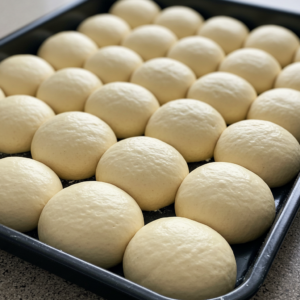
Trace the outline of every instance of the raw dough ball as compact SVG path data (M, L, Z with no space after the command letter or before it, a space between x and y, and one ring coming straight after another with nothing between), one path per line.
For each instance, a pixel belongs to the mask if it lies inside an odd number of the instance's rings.
M300 118L299 120L300 112L300 92L290 89L280 88L268 91L260 95L253 103L248 113L248 119L256 119L269 121L281 126L287 130L300 142Z
M171 48L168 54L168 57L179 61L190 67L193 70L197 77L200 77L208 73L213 72L217 70L219 65L223 60L225 56L223 50L213 41L209 39L202 37L196 36L191 37L187 37L180 40Z
M272 55L279 62L282 67L284 67L292 62L294 57L295 53L299 46L299 39L293 32L288 29L281 26L273 25L264 25L256 28L250 33L245 43L245 47L250 48L257 48L265 51Z
M130 32L130 27L125 21L118 17L113 15L107 14L99 14L90 17L83 21L79 26L78 31L84 34L93 40L100 47L112 45L119 45L124 37Z
M236 277L236 262L232 250L224 238L215 231L207 226L185 218L175 217L163 218L152 222L140 229L130 242L126 249L123 262L123 266L125 277L130 280L163 295L171 298L193 300L200 300L209 299L223 295L233 290L235 285Z
M30 151L32 139L38 128L47 120L55 116L54 112L48 105L34 97L23 95L16 95L14 96L10 96L0 101L0 152L7 153L18 153Z
M150 211L159 209L173 203L175 198L176 193L180 185L189 172L187 164L184 159L177 150L165 143L153 138L145 137L135 137L120 141L109 149L100 160L96 172L96 177L97 181L107 182L115 185L127 192L137 201L142 210Z
M0 89L0 100L4 99L5 97L5 95L1 88Z
M162 26L156 25L145 25L135 29L123 40L122 45L126 47L131 49L139 54L144 60L148 60L154 58L166 56L167 53L170 48L177 40L176 36L168 29Z
M247 81L240 77L233 74L222 72L215 72L202 77L195 82L190 88L187 97L193 99L197 99L209 104L217 110L223 117L228 125L229 124L237 122L246 119L247 113L252 102L256 99L257 95L254 89Z
M297 49L294 59L294 62L299 62L300 60L300 47L298 47L298 51Z
M88 178L94 175L99 159L109 147L116 143L116 138L110 127L104 122L98 118L87 113L79 112L66 112L58 115L43 124L37 131L34 136L31 147L31 152L33 159L37 160L42 162L54 170L57 175L61 178L69 180L78 180Z
M56 70L71 67L82 67L87 58L95 52L96 52L98 48L95 42L85 35L79 32L71 31L67 31L63 32L60 32L46 39L39 49L38 55L48 61Z
M109 12L112 14L117 16L123 19L133 28L143 25L153 23L154 18L157 16L160 11L160 8L155 2L147 0L128 0L124 1L122 0L116 2L111 8Z
M234 18L226 16L217 16L208 19L198 31L198 35L206 37L216 42L224 51L227 54L242 47L245 40L248 35L249 31L245 24Z
M163 9L161 12L155 19L154 23L168 28L175 33L175 34L179 39L188 36L195 35L197 31L203 22L203 17L196 11L191 8L183 6L174 6Z
M177 99L185 97L189 88L194 82L196 78L192 70L180 62L169 58L158 58L149 61L145 63L136 70L133 74L131 78L131 82L142 86L151 91L161 104Z
M291 64L284 68L278 76L276 81L275 84L275 88L287 88L294 89L300 91L300 62L296 62L296 63Z
M131 50L121 46L110 46L102 48L98 51L87 60L84 66L84 68L92 72L98 76L104 83L119 81L129 81L132 74L143 62L141 58L138 54Z
M240 49L233 52L226 57L220 65L219 70L235 74L243 78L249 82L255 88L257 93L259 94L263 92L272 88L275 80L281 69L279 64L271 55L264 51L257 49Z
M32 55L14 55L7 58L0 63L0 86L4 92L7 96L19 94L35 96L37 90L39 86L43 81L54 73L54 69L44 60L36 56Z
M98 117L107 123L113 130L118 138L127 138L129 137L143 135L148 121L152 114L159 108L159 104L155 97L149 91L142 87L131 83L115 82L106 85L99 89L90 96L85 106L85 111Z
M16 157L9 157L0 159L0 204L1 208L0 213L0 223L17 231L26 232L32 230L37 227L39 218L42 211L47 202L57 193L62 190L62 186L61 182L55 173L49 168L43 164L28 158Z
M60 113L70 111L83 111L85 103L90 94L95 90L102 85L101 81L95 75L88 71L78 68L66 68L58 71L42 83L39 88L37 92L37 97L49 105L57 114Z
M271 191L267 184L258 176L252 172L238 165L227 163L216 162L207 164L200 167L191 172L184 180L179 189L176 196L175 204L176 216L188 218L206 225L215 230L220 234L231 244L245 243L256 239L264 233L271 225L275 217L275 202Z
M226 125L221 115L211 106L201 101L190 99L180 99L168 103L159 108L152 116L149 121L146 128L145 135L151 137L159 139L172 146L180 152L187 162L195 162L205 160L211 158L213 155L215 146L221 134L225 130Z
M45 207L41 215L38 226L39 237L41 241L53 247L75 256L88 262L104 268L109 268L121 262L127 245L131 239L135 234L144 224L143 216L141 211L134 199L120 189L107 183L89 181L73 185L65 189L53 197Z
M300 171L300 146L296 139L285 129L271 122L259 120L246 120L234 124L228 127L221 136L216 146L214 154L215 161L220 162L231 162L242 166L253 172L259 176L272 188L282 186L291 180Z

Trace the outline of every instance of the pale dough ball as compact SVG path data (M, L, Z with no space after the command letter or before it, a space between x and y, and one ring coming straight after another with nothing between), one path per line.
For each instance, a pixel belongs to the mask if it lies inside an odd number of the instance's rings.
M179 61L190 67L193 70L197 77L200 77L208 73L214 72L218 69L219 65L223 60L225 56L223 50L213 41L209 39L202 37L196 36L191 37L187 37L180 40L171 48L168 54L168 57Z
M148 224L138 231L131 241L126 249L123 262L124 273L126 278L158 293L171 298L191 300L201 300L214 298L225 294L233 290L235 285L237 269L234 255L232 250L224 238L215 231L207 226L185 218L174 217L156 220Z
M67 31L63 32L60 32L46 39L39 49L38 54L41 57L51 64L56 70L71 67L76 67L80 68L83 67L84 63L89 56L96 52L98 48L95 42L85 35L79 32L73 31Z
M93 91L103 85L96 75L86 70L79 68L67 68L58 71L43 82L40 86L37 92L37 97L49 105L57 114L60 113L70 111L83 111L85 103L88 98Z
M205 21L198 31L198 35L206 37L216 42L224 51L227 54L242 47L244 42L248 35L249 31L245 24L238 20L227 16L215 16Z
M152 114L159 108L159 104L156 98L149 91L142 87L131 83L119 82L114 82L106 85L99 89L90 96L85 106L85 112L95 115L107 123L115 133L118 139L143 135L148 121Z
M206 75L197 80L190 88L187 95L188 98L200 100L209 104L217 110L223 117L226 123L231 124L246 119L247 113L252 102L256 99L257 95L254 89L247 81L240 77L233 74L222 72L214 72Z
M0 213L0 223L15 230L23 232L27 232L37 227L39 218L42 211L47 202L57 193L62 190L62 186L61 182L55 173L49 168L43 164L34 160L20 157L9 157L0 159L0 204L1 208Z
M102 47L112 45L119 45L124 37L130 32L130 27L125 21L118 17L113 15L107 14L99 14L90 17L83 21L79 26L78 31L84 34L93 40L98 46L98 47Z
M278 76L275 83L275 88L288 88L300 91L300 62L296 62L289 65L282 70Z
M112 14L117 16L123 19L133 28L144 25L152 23L160 11L160 8L155 2L147 0L122 0L116 2L111 8L109 12Z
M99 50L86 61L84 68L90 71L96 75L105 83L113 82L118 81L129 81L132 74L138 67L142 65L143 61L141 57L138 54L131 50L121 46L109 46L103 48Z
M224 59L219 68L219 71L222 71L232 73L241 77L248 81L255 89L258 94L263 92L272 88L274 83L277 76L280 72L281 68L279 64L271 55L266 52L262 50L256 49L240 49L231 53Z
M0 87L7 96L14 95L18 95L22 94L25 95L35 96L37 90L39 86L43 81L54 73L54 69L44 60L36 56L32 55L14 55L3 60L0 64Z
M214 154L215 161L220 162L231 162L242 166L253 172L259 176L272 188L282 186L291 180L300 171L300 146L297 140L286 130L280 126L268 121L258 120L245 120L234 124L228 127L222 134L216 146Z
M99 182L90 181L72 185L60 192L51 199L45 207L41 215L38 226L39 239L43 242L51 246L88 262L103 268L109 268L121 262L127 245L136 232L144 225L143 215L139 207L132 197L120 189L110 184Z
M99 160L105 151L114 144L116 143L116 139L115 135L109 126L105 122L94 116L87 113L79 112L66 112L58 115L44 123L37 131L34 136L31 147L31 152L33 159L42 162L51 168L60 178L70 180L78 180L88 178L94 175Z
M7 153L20 153L30 151L33 137L35 133L42 124L51 118L55 116L54 112L48 105L36 98L24 95L16 95L14 96L10 96L0 101L0 152Z
M168 103L159 108L152 116L149 121L146 128L145 135L151 137L161 140L166 143L169 144L179 151L187 162L195 162L210 159L213 155L215 146L222 132L225 130L226 126L225 122L221 115L211 106L203 102L192 99L179 99Z
M281 26L275 25L264 25L258 27L251 31L248 37L245 42L245 48L257 48L265 51L272 55L280 64L283 68L284 67L292 62L294 57L295 53L299 46L299 39L293 32L288 29Z
M5 95L2 89L0 87L0 100L4 99L5 97Z
M121 141L114 145L102 156L97 167L96 174L97 181L101 181L113 184L125 191L136 200L142 210L150 211L159 209L173 203L175 198L176 193L180 185L189 172L187 164L184 159L178 151L164 142L148 137L133 137Z
M252 104L247 117L249 119L256 119L269 121L281 126L287 130L300 142L300 92L295 90L283 88L279 88L268 91L260 95Z
M155 19L154 23L168 28L180 39L188 36L195 35L197 31L203 22L203 18L198 12L191 8L183 6L174 6L163 9L161 12Z
M135 29L123 40L122 45L129 48L137 53L145 60L166 56L167 53L170 48L177 40L177 39L173 32L166 28L162 26L156 25L145 25Z
M300 48L299 46L295 54L294 58L294 62L299 62L300 60Z
M133 74L131 78L131 82L140 85L144 87L154 94L154 95L160 103L161 105L167 102L177 99L181 98L185 98L189 87L193 84L196 79L195 75L190 68L182 63L172 59L168 58L158 58L149 61L145 63L136 70Z
M258 238L270 228L275 217L275 202L271 191L267 184L258 176L252 172L238 165L230 163L215 162L204 165L194 170L185 178L176 195L175 206L176 215L180 217L188 218L206 225L215 230L220 234L231 244L247 243Z

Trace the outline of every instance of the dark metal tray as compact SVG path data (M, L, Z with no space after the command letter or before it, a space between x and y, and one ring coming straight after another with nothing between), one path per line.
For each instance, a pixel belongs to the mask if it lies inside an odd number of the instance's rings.
M108 299L166 300L171 298L164 297L123 278L123 272L121 264L109 270L104 270L44 244L39 242L36 230L23 234L15 231L4 226L0 225L0 248L9 252L90 290ZM235 291L214 300L243 300L251 298L257 291L263 282L300 205L300 177L283 186L272 190L275 200L277 216L272 227L267 234L253 242L232 246L237 263L238 270ZM45 39L54 33L64 30L75 30L80 22L87 17L93 14L107 12L114 0L80 0L70 5L65 7L34 22L12 34L0 40L0 61L9 55L24 53L36 54L38 48ZM300 15L235 3L231 1L209 0L161 0L156 2L162 7L173 5L186 5L198 10L205 18L215 15L228 15L241 20L251 29L262 24L276 24L284 26L292 30L300 36ZM145 223L164 217L174 216L174 206L171 205L156 212L144 212ZM189 164L190 171L207 162ZM78 182L61 180L64 187ZM12 155L30 158L30 153ZM0 159L10 155L0 154ZM94 176L87 180L95 180Z

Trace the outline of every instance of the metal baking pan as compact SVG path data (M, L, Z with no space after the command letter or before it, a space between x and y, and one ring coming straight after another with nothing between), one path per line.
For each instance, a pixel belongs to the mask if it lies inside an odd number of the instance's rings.
M88 289L108 299L170 300L170 299L129 281L124 278L121 264L109 270L105 270L100 268L39 242L36 230L23 234L0 225L0 248ZM273 225L268 233L253 242L232 246L238 266L236 288L231 292L213 300L243 300L250 299L257 291L262 284L286 234L300 206L300 181L299 176L283 187L272 189L275 200L277 215ZM0 40L0 61L9 55L25 53L36 54L38 48L45 39L54 33L65 30L75 30L80 22L90 15L107 12L114 0L79 0L38 20ZM234 17L242 21L251 29L263 24L276 24L284 26L292 30L299 36L300 32L300 15L248 5L239 4L232 1L210 0L160 0L156 2L163 8L172 5L184 5L194 8L206 18L216 15L226 15ZM144 212L145 223L164 217L174 216L174 206L171 205L156 212ZM207 162L189 164L190 171ZM64 187L78 182L61 180ZM30 153L12 155L30 158ZM0 154L0 159L10 155ZM87 180L95 180L94 176Z

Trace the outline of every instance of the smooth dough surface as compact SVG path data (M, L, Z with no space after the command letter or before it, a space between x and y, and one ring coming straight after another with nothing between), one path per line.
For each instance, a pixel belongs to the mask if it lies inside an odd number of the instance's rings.
M7 96L14 95L26 95L35 96L37 90L39 86L43 81L54 73L54 69L44 60L36 56L32 55L14 55L3 60L0 64L0 87Z
M114 145L102 156L97 167L96 174L96 180L113 184L124 190L136 200L142 210L150 211L159 209L168 205L174 202L176 193L181 183L189 172L187 164L182 156L176 149L161 141L148 137L133 137L121 141Z
M149 119L152 115L159 107L159 103L152 93L140 86L132 83L118 82L107 84L100 89L99 89L90 96L85 106L85 112L95 115L107 123L115 133L118 139L143 135L145 131L145 128Z
M299 62L300 60L300 48L299 46L295 54L294 58L294 62Z
M194 82L196 79L195 75L191 69L182 63L172 59L168 58L157 58L149 61L145 63L136 70L133 74L131 78L131 82L140 85L144 87L154 94L154 95L160 103L161 105L165 103L176 99L185 98L186 95L189 88Z
M33 137L35 133L42 124L51 118L55 116L54 112L48 105L36 98L24 95L16 95L14 96L10 96L0 101L0 152L7 153L20 153L30 151Z
M200 100L209 104L217 110L223 117L226 123L231 124L246 119L247 113L252 102L256 99L257 95L255 89L244 79L236 75L223 72L214 72L206 75L197 80L190 88L186 97L188 98Z
M109 268L121 262L126 246L134 235L144 224L143 216L139 207L132 197L120 189L110 184L91 181L87 181L73 185L64 189L52 198L45 207L41 215L38 226L39 239L43 242L51 246L91 263L104 268Z
M47 39L44 42L41 46L38 51L38 56L44 59L49 63L57 70L70 67L76 67L80 68L83 67L84 63L89 56L96 52L98 48L95 42L85 35L79 32L73 31L66 31L64 32L60 32L51 36Z
M275 83L275 88L288 88L300 91L300 62L296 62L289 65L282 70L278 76Z
M249 119L256 119L269 121L281 126L287 130L300 142L300 120L299 118L300 114L300 92L295 90L283 88L278 88L266 92L260 95L252 104L247 117Z
M281 26L275 25L264 25L258 27L251 31L248 37L245 42L245 48L257 48L265 51L272 55L280 64L283 68L284 67L292 62L294 57L295 53L299 46L299 38L290 30Z
M98 46L98 47L102 47L112 45L119 45L124 37L130 32L130 28L128 24L122 19L116 16L109 14L99 14L90 17L83 21L78 27L78 31L84 34L93 40Z
M180 217L184 217L206 225L215 230L220 234L231 244L247 243L260 237L271 225L275 217L275 202L271 191L267 184L258 176L252 172L238 165L230 163L214 162L202 166L194 170L185 178L176 195L175 206L176 215Z
M185 218L175 217L168 217L153 221L140 229L130 242L125 252L123 263L125 278L152 290L167 297L186 300L201 300L213 298L224 295L234 289L236 278L236 264L234 255L230 247L224 238L215 231L207 226Z
M200 26L203 24L203 18L198 12L191 8L183 6L173 6L163 9L161 12L155 19L154 23L168 28L180 39L184 37L195 35Z
M0 100L4 99L5 97L5 95L2 89L0 87Z
M291 180L300 171L300 146L297 140L286 130L280 126L268 121L258 120L244 120L229 126L222 134L215 148L214 157L216 162L231 162L242 166L253 172L259 176L272 188L282 186Z
M84 68L90 71L99 77L104 83L108 83L118 81L129 81L132 74L138 67L142 65L143 61L141 57L136 53L130 49L120 46L109 46L103 48L99 50L93 55L85 62Z
M166 56L167 53L170 48L177 40L177 38L174 33L167 28L159 25L155 25L144 25L139 27L135 29L123 40L122 45L134 51L140 55L144 60L148 60L154 58Z
M43 164L32 159L19 157L9 157L0 159L0 204L1 208L0 213L0 223L17 231L26 232L32 230L37 227L39 218L42 211L47 202L57 193L62 190L62 186L61 182L55 173L49 168Z
M255 89L258 94L270 89L273 87L275 80L277 76L280 72L281 68L279 64L271 55L264 51L259 49L254 49L251 48L247 49L240 49L233 52L228 55L223 61L220 65L219 70L220 71L232 73L241 77L248 81Z
M248 35L249 31L245 24L234 18L226 16L215 16L205 21L198 31L198 35L206 37L216 42L224 51L227 54L242 47L245 40Z
M117 142L116 137L111 128L105 122L90 114L82 112L66 112L58 115L44 123L37 131L34 136L31 147L31 152L33 159L42 162L51 168L60 178L70 180L78 180L88 178L94 175L99 160L105 151Z

